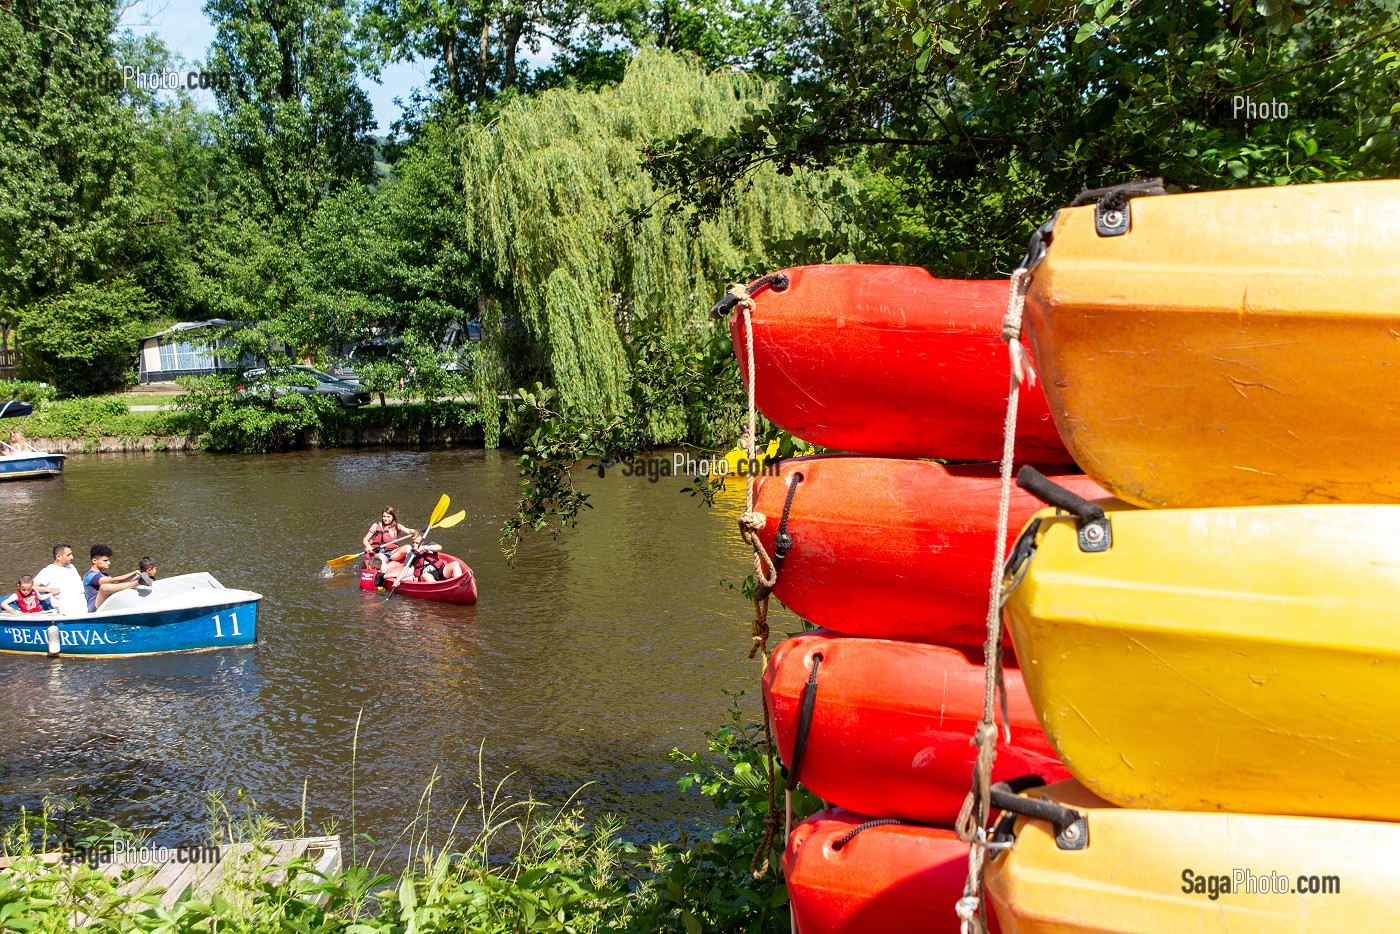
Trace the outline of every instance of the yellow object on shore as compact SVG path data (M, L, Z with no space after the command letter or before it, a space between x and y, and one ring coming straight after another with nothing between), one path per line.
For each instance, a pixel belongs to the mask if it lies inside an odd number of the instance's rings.
M724 460L727 466L726 479L739 481L733 488L743 491L748 476L753 475L762 470L765 463L770 459L776 456L779 444L777 440L773 440L750 461L747 452L740 446L736 446L724 455ZM727 483L726 490L731 487Z
M1400 820L1400 506L1301 506L1142 511L1105 502L1112 544L1103 552L1083 551L1074 518L1041 512L1034 552L1006 600L1005 615L1033 705L1052 745L1072 774L1102 798L1130 807Z
M1097 233L1094 206L1060 210L1045 257L1034 267L1025 307L1025 328L1055 421L1074 460L1107 490L1136 505L1173 507L1321 502L1400 502L1400 279L1394 260L1400 249L1400 180L1322 184L1133 198L1128 232L1114 237Z
M1050 821L1021 817L1016 821L1014 846L989 857L985 885L1003 934L1068 934L1072 932L1192 932L1385 931L1393 924L1400 883L1400 825L1370 821L1118 809L1093 797L1075 782L1062 782L1031 794L1075 808L1084 817L1088 843L1077 850L1060 848Z

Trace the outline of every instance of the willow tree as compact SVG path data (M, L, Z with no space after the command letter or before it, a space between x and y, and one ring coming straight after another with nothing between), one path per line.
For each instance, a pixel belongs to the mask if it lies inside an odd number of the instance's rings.
M537 347L561 403L579 414L594 415L627 410L634 361L628 349L634 335L673 340L706 336L705 310L735 281L808 258L813 245L827 242L843 220L836 198L852 184L840 173L810 176L759 171L750 176L745 192L725 214L694 226L669 221L658 206L658 193L639 163L648 146L697 130L717 134L737 125L752 108L764 106L773 96L772 86L740 73L706 73L694 59L648 50L634 57L621 84L596 91L556 90L507 104L492 123L470 129L464 139L468 236L484 261L486 287L506 324L517 318Z

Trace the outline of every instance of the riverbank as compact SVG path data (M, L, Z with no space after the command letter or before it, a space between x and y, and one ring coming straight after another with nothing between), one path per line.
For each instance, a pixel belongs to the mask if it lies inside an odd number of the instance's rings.
M392 446L421 447L483 446L485 434L471 405L453 402L411 403L319 412L317 418L275 427L276 433L269 432L264 409L254 405L238 406L242 418L229 423L225 414L178 408L134 411L125 399L110 396L42 402L22 426L28 440L39 449L70 455L125 452L256 451L303 448ZM240 435L251 444L237 444Z

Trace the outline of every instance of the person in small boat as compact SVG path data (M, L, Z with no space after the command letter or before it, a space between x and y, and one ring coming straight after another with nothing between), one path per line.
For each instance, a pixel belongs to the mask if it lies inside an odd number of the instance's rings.
M393 507L385 507L378 522L373 523L363 540L366 567L377 566L381 573L386 570L389 563L394 560L399 560L407 554L407 547L397 548L397 539L417 534L416 530L404 526L399 522L396 511Z
M35 586L33 576L25 574L20 576L18 580L17 591L0 600L0 610L11 614L32 613L37 613L42 610L41 601L41 594L48 595L57 593L56 589L52 588Z
M449 561L441 554L441 545L434 543L423 543L421 534L415 532L412 550L412 556L407 565L408 570L407 581L431 582L449 580L461 575L463 571L460 562L455 560Z
M9 442L0 442L0 446L6 454L15 454L37 450L24 438L21 430L15 429L9 433Z
M72 567L73 555L71 547L67 542L59 542L53 548L53 562L34 576L34 583L49 590L52 607L63 616L83 616L87 610L83 594L83 581L76 568Z
M93 612L98 608L114 593L135 588L140 583L137 579L140 571L134 571L118 576L110 576L106 573L110 568L113 551L110 547L103 544L94 544L90 550L90 569L83 577L82 581L87 602L87 612Z
M153 586L157 577L158 565L154 558L148 556L143 556L138 563L138 581L145 586Z

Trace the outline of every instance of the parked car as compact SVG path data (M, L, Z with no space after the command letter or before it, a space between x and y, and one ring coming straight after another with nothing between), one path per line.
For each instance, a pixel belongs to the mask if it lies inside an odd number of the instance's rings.
M333 377L357 384L361 381L355 367L371 363L393 359L403 348L403 340L392 337L373 337L362 341L350 348L343 358L328 361L327 367Z
M270 399L292 391L304 396L319 395L331 395L343 407L357 407L369 404L372 397L357 384L346 381L305 365L294 365L285 367L257 368L245 371L242 384L238 386L239 395L245 397L257 396ZM269 379L270 375L281 378L275 382Z

